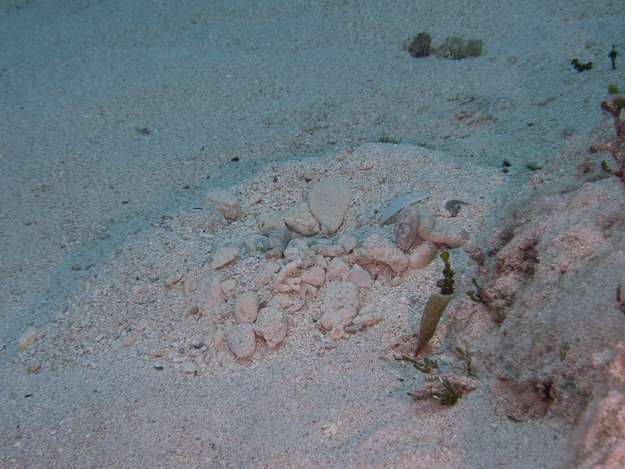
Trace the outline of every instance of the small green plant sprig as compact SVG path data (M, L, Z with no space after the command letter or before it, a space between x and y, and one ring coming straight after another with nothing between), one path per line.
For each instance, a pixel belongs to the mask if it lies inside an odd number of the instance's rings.
M432 398L439 400L440 404L444 406L452 406L456 404L458 400L461 396L453 387L446 378L441 382L447 391L432 391Z
M438 364L436 360L431 360L426 357L423 362L419 362L415 360L404 355L400 358L394 357L397 361L405 361L410 363L419 371L425 374L429 374L434 370L441 371Z
M450 295L454 293L454 288L453 286L455 281L453 279L455 273L452 269L449 261L450 257L450 252L444 251L439 255L445 264L445 268L443 271L444 278L439 280L436 285L441 289L440 293L444 295Z
M464 38L457 36L452 36L447 38L445 42L436 49L436 54L440 57L454 60L458 60L467 58L480 56L483 50L483 41L480 39L470 39L466 41Z
M485 293L484 289L480 286L475 278L473 277L472 282L476 288L476 291L467 291L466 293L474 302L481 303L487 306L489 305L486 300Z
M476 377L473 373L472 366L472 354L467 350L465 351L458 347L457 346L456 351L463 357L464 365L464 370L469 377Z

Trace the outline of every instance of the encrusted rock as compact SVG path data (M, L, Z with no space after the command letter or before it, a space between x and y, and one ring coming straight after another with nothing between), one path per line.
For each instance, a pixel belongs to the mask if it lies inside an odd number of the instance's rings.
M234 355L239 359L243 359L251 357L255 353L256 347L256 339L253 328L249 325L241 324L232 328L228 334L226 340L228 346Z
M269 347L274 347L284 340L287 330L287 324L286 315L283 309L277 305L265 308L260 311L257 323L257 332L266 340Z
M348 282L329 282L325 289L323 297L323 314L321 320L321 324L326 330L330 330L335 323L339 323L345 326L350 325L353 319L357 314L357 309L359 304L357 287L353 284Z
M338 237L337 243L343 248L345 253L350 253L356 248L358 244L358 240L355 236L342 233Z
M416 247L413 251L408 257L410 267L414 269L423 269L435 258L437 250L436 246L432 242L426 241Z
M469 234L464 230L456 225L445 220L434 218L430 216L426 216L421 220L417 229L417 233L422 239L436 243L442 243L447 245L452 248L457 248L462 246L470 240Z
M340 256L344 253L344 249L338 245L326 245L321 244L313 246L314 252L317 254L328 257L336 257Z
M412 205L404 208L400 213L400 215L395 225L394 232L397 244L398 247L404 251L409 250L415 242L417 237L417 228L419 221L419 211L417 207Z
M250 254L256 252L263 252L267 250L267 237L260 235L253 235L245 237L242 241L242 249L246 254Z
M256 218L256 222L262 233L267 237L272 231L285 227L280 213L271 209L267 209L259 214Z
M222 212L212 205L208 205L205 209L203 213L202 219L199 224L199 228L205 231L213 231L228 225L228 221L224 216Z
M219 210L228 220L234 220L238 217L239 203L239 199L234 194L229 191L221 189L213 189L207 193L204 199L204 204L207 206L213 206Z
M213 270L218 269L233 261L239 255L239 251L238 247L221 246L223 247L219 247L215 253L211 266Z
M317 220L313 216L306 203L301 203L290 209L284 216L284 222L294 231L306 236L314 236L320 232L320 226Z
M331 182L314 185L308 195L308 205L311 212L315 219L319 222L321 230L324 234L331 235L335 233L341 225L344 217L352 201L352 191L349 187L338 183Z
M377 312L373 312L362 314L360 314L353 319L353 325L362 324L366 327L373 325L379 322L383 319L384 314L380 311L375 311Z
M257 320L259 303L257 296L254 292L249 291L239 295L235 300L234 309L234 316L236 321L241 324L250 324Z
M220 286L220 282L218 278L212 275L203 279L200 283L198 287L199 294L202 301L207 308L211 307L219 301L223 297L223 292Z
M363 242L361 247L358 252L358 256L366 260L375 260L387 264L394 272L401 272L408 266L408 259L404 253L388 239L384 238L378 234L374 234L369 237Z
M335 323L332 327L332 328L329 335L333 340L337 341L343 339L348 339L349 337L345 330L345 326L339 323Z
M330 263L327 269L326 276L327 280L332 281L343 281L350 269L348 265L339 257L335 257Z
M321 287L325 282L326 277L325 270L319 266L312 266L303 271L300 275L301 280L306 283L317 287Z
M292 233L285 227L284 227L271 231L268 237L267 242L267 247L270 251L275 248L280 248L282 252L286 249L288 245L292 238Z

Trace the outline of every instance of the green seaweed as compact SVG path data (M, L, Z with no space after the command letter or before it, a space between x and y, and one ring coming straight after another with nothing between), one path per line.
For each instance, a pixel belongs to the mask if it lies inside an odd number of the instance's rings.
M425 374L428 374L435 370L441 371L438 364L436 360L431 360L426 357L422 363L415 360L404 355L400 358L394 357L397 361L405 361L410 363L419 371Z
M447 38L445 42L436 49L436 54L440 57L454 60L458 60L466 58L480 56L483 50L483 41L480 39L470 39L466 42L464 38L457 36L452 36Z
M429 33L425 32L420 32L414 38L408 47L408 50L411 55L416 58L420 58L428 56L432 51L431 41L431 37Z
M441 289L440 293L444 295L450 295L454 293L454 286L455 281L453 279L455 272L451 268L450 261L449 263L450 256L449 252L445 251L439 255L445 264L445 268L443 271L444 278L439 280L436 285Z
M402 142L402 140L391 137L387 135L383 135L383 136L379 138L378 143L401 144Z
M460 396L446 378L442 383L446 387L446 391L432 391L432 397L439 400L440 404L444 406L452 406L456 404Z
M477 290L475 291L467 291L466 293L474 302L481 303L487 306L488 306L485 296L485 293L482 287L480 286L475 278L474 277L472 281Z
M608 90L610 95L619 94L621 93L621 91L618 85L610 84L608 86Z

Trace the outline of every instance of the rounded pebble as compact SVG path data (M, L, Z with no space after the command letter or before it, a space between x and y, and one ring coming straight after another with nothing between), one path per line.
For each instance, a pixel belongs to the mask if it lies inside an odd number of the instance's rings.
M258 314L259 301L256 294L253 292L249 291L239 295L235 300L234 311L234 316L236 321L241 324L250 324L256 321Z
M198 368L194 363L190 362L186 362L182 364L182 370L184 373L193 374L197 372Z
M195 304L193 304L187 308L183 314L183 319L199 313L199 305Z

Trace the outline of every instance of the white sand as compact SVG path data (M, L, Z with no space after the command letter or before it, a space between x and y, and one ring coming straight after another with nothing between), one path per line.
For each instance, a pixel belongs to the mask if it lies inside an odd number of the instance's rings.
M80 345L82 330L66 326L69 315L108 331L121 327L124 314L140 315L129 294L132 277L164 279L174 273L203 274L201 243L180 241L189 218L209 187L235 188L249 196L255 191L249 181L257 175L279 205L290 206L305 191L306 183L296 176L308 165L349 181L342 169L379 148L364 145L385 136L401 140L407 153L432 151L428 164L407 158L361 202L378 204L384 192L401 194L425 181L435 183L430 209L435 212L443 201L456 197L484 207L484 213L467 210L461 220L474 238L485 236L522 185L534 175L525 164L540 164L543 179L568 181L588 156L597 164L608 155L586 153L590 145L613 134L609 119L598 109L610 83L625 85L621 57L612 71L606 53L624 34L622 6L589 2L291 2L212 2L200 5L172 5L167 2L11 2L0 6L0 185L2 189L0 271L2 441L0 447L0 467L404 467L408 468L561 467L575 451L574 425L559 414L520 423L510 419L489 389L495 378L484 371L481 388L463 397L455 407L443 409L435 402L412 403L406 394L424 379L416 370L393 361L394 345L418 325L405 302L392 318L325 351L303 311L282 348L240 364L229 356L222 367L213 361L195 378L182 373L171 356L156 363L147 337L128 347ZM481 57L457 61L412 58L401 46L422 29L430 32L436 45L452 34L482 38L486 49ZM188 330L177 323L183 299L162 289L158 312L171 315L171 330L152 340L190 355L212 322ZM383 284L371 296L401 302L418 289L422 304L440 276L441 262L407 275L398 290ZM20 357L17 340L29 326L51 332ZM578 74L569 64L574 57L595 63L593 70ZM250 231L243 218L217 237ZM164 214L184 221L166 228L154 225ZM457 254L455 267L460 271L469 264L466 255ZM356 231L354 210L341 232ZM512 164L507 175L500 173L504 159ZM369 179L368 173L351 182L355 187ZM278 188L271 186L275 174L283 178ZM27 371L34 362L43 364L34 374ZM177 240L169 255L164 241ZM335 154L346 158L334 168ZM334 422L336 434L323 429Z

